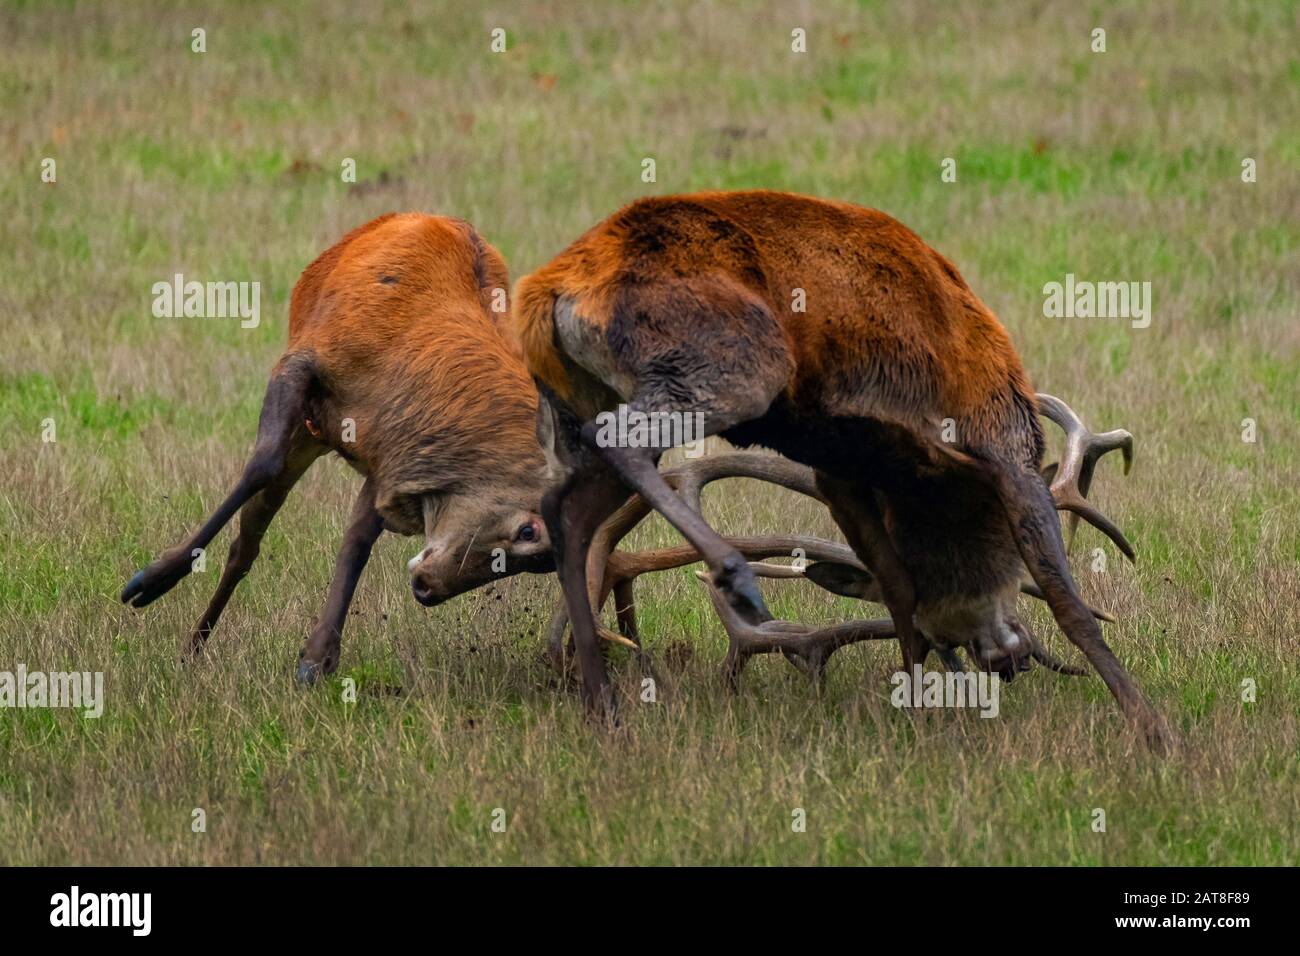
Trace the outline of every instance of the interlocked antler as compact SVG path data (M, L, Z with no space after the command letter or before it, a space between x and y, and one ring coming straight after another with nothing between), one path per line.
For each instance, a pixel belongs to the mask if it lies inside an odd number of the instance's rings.
M895 637L895 628L891 618L850 622L823 628L780 620L768 621L756 626L745 623L713 585L708 574L697 571L696 576L706 584L714 607L730 638L730 646L723 670L727 682L734 687L749 658L755 654L779 651L800 669L820 680L830 655L839 647L865 640L891 639Z
M639 648L632 584L641 574L685 566L701 560L691 545L640 552L616 552L617 545L652 509L638 496L633 496L599 529L591 547L588 568L588 595L597 613L614 594L620 634L598 626L600 636L609 641ZM758 626L747 625L710 586L710 596L730 640L724 673L733 685L750 656L779 651L801 670L820 677L831 654L838 648L858 641L894 638L893 623L888 619L852 622L825 628L774 620ZM1079 515L1105 532L1132 561L1133 548L1115 525L1086 500L1098 458L1111 450L1122 449L1128 474L1133 454L1133 436L1123 429L1094 435L1068 405L1054 396L1038 394L1041 412L1066 432L1066 447L1061 463L1046 470L1058 508L1071 512L1070 535ZM685 461L664 471L664 478L695 511L699 512L703 486L724 477L748 477L787 487L824 503L810 468L776 456L741 452ZM810 560L846 564L870 580L870 573L847 545L807 536L727 537L726 541L748 559L758 575L773 578L804 577L799 568L761 563L763 559L793 555L798 548ZM552 661L563 668L563 638L568 621L562 601L552 617L547 644ZM1032 648L1031 656L1045 666L1060 673L1075 674L1084 672L1054 658L1028 630L1021 632ZM936 648L949 668L960 669L962 663L951 649ZM1022 585L1021 592L1042 601L1043 594L1031 581ZM1094 617L1111 623L1116 619L1105 612L1091 607Z
M1095 466L1102 455L1117 449L1123 453L1125 475L1129 473L1133 458L1133 437L1128 431L1119 429L1099 434L1092 432L1066 403L1051 395L1040 393L1036 396L1042 414L1065 430L1066 444L1062 460L1054 474L1049 472L1052 493L1058 509L1070 511L1069 534L1071 544L1079 516L1083 518L1107 535L1131 562L1135 557L1132 546L1114 523L1085 499L1093 478Z
M587 565L588 595L597 618L612 591L616 602L621 634L598 626L598 634L610 642L638 647L632 589L633 582L640 574L688 565L701 559L690 545L647 552L615 552L617 545L653 509L635 494L602 525L592 540ZM711 482L726 477L748 477L782 486L821 501L812 469L775 455L740 452L687 460L664 470L663 477L693 509L699 511L702 489ZM729 538L728 542L750 560L792 555L797 547L813 560L829 560L851 564L865 571L851 549L840 543L804 536L777 536L758 538ZM564 667L563 641L568 619L562 600L552 615L548 631L548 655L556 666Z
M614 551L608 554L602 582L592 608L603 607L612 592L614 596L620 631L616 633L598 625L598 633L604 640L634 648L639 647L632 585L643 574L688 566L702 560L697 552L690 544L668 548L637 552ZM790 556L798 550L810 560L852 564L866 573L849 547L842 544L809 536L790 535L753 537L724 537L725 541L753 563L754 570L762 576L776 578L803 577L802 571L791 566L763 564L763 559ZM553 661L559 662L568 618L562 601L553 614L548 633L548 650Z
M729 650L724 666L724 677L734 687L745 664L755 654L780 651L795 665L820 681L831 654L840 647L866 640L890 639L897 635L891 618L849 622L824 628L778 620L769 621L756 626L745 623L713 585L708 574L696 571L696 576L707 586L712 603L731 639ZM1043 647L1036 637L1022 622L1014 621L1013 625L1031 649L1030 656L1044 666L1056 672L1076 676L1084 675L1088 671L1063 663ZM935 647L936 651L950 670L957 671L965 669L952 647Z

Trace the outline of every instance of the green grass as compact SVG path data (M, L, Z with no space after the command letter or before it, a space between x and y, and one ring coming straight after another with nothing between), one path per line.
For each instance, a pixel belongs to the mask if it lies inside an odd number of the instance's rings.
M65 711L0 709L0 863L695 863L1294 864L1300 855L1300 293L1300 66L1296 3L826 3L797 8L723 4L350 4L329 0L306 8L234 2L198 12L164 3L9 3L0 14L0 132L10 148L0 169L0 460L0 668L104 670L108 705L98 721ZM321 604L357 479L337 461L319 464L289 500L199 666L180 666L176 651L215 585L226 537L214 546L208 569L142 613L120 607L115 595L132 571L199 523L229 487L251 443L268 371L284 344L289 294L301 268L348 229L386 210L419 209L468 217L522 276L620 204L649 193L763 186L852 200L893 213L948 256L1009 328L1038 388L1062 395L1096 427L1129 427L1138 441L1133 475L1103 463L1094 494L1136 542L1140 563L1128 567L1093 531L1081 530L1074 565L1087 598L1119 616L1107 638L1186 743L1163 762L1134 745L1101 681L1032 672L1004 688L998 720L945 711L911 722L888 704L896 647L867 645L839 652L821 694L778 658L753 663L737 696L718 686L725 639L698 584L686 569L638 585L640 625L664 679L657 705L640 705L638 663L615 654L626 726L611 736L587 726L575 695L541 662L542 636L558 590L549 578L516 579L427 612L410 600L404 566L415 541L382 540L357 593L338 676L308 693L292 686L293 659ZM1143 331L1121 321L1044 319L1041 287L1070 271L1081 279L1151 281L1155 321ZM149 286L174 274L262 282L262 323L153 318ZM709 511L727 532L835 533L818 507L773 488L719 486ZM782 617L830 622L864 614L863 607L795 583L771 582L767 594ZM638 547L675 541L661 523L636 534ZM508 29L508 53L487 51L492 27ZM1108 53L1089 53L1089 30L1107 28ZM790 54L792 27L808 30L809 53ZM42 158L57 159L58 183L40 182ZM207 29L207 53L189 52L193 27ZM658 182L640 182L642 158L656 158ZM1245 156L1258 161L1258 182L1240 182ZM957 183L940 181L943 158L957 159ZM1241 442L1242 418L1258 422L1258 442ZM339 181L346 157L357 160L358 183ZM1088 570L1095 547L1108 554L1106 573ZM807 832L791 832L793 809L807 811ZM207 832L191 832L193 809L206 810ZM1106 810L1107 832L1092 832L1093 808ZM1259 685L1255 703L1240 700L1245 678Z

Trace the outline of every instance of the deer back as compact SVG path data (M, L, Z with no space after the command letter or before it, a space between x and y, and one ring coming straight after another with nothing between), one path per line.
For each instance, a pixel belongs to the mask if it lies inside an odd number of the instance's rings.
M507 327L508 315L500 316L490 308L506 291L509 277L502 257L463 220L409 213L385 215L352 231L307 267L292 293L287 356L310 354L318 384L312 403L313 423L342 455L378 480L380 512L398 507L398 499L440 487L464 487L489 476L503 479L541 466L535 439L536 391ZM352 441L343 440L350 422ZM417 508L409 523L419 525Z

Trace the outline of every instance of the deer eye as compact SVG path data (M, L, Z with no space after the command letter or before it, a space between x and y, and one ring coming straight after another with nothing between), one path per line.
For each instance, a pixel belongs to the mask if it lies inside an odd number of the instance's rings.
M535 522L529 521L520 527L515 536L515 542L530 542L538 539L538 529Z

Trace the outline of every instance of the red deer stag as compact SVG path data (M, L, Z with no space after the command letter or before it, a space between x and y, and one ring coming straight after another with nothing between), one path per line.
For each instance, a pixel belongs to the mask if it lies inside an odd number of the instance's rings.
M127 584L120 599L141 608L167 592L190 571L194 557L238 511L239 528L215 593L187 642L189 653L199 652L235 589L258 556L262 537L291 489L315 460L333 449L364 477L337 560L325 607L300 656L298 678L306 683L336 668L347 607L375 542L384 529L403 535L426 534L426 547L415 563L415 598L428 605L495 579L494 558L505 557L509 572L551 570L551 550L539 511L546 463L536 441L537 393L493 307L495 296L503 303L509 275L501 256L463 220L417 214L386 215L353 230L305 269L291 296L288 347L271 372L252 454L233 490L197 532L138 573Z
M764 445L815 469L818 491L888 607L909 673L933 645L976 647L989 669L1017 668L1033 647L1013 607L1026 567L1062 630L1097 670L1131 721L1157 746L1172 739L1163 721L1111 651L1070 576L1056 508L1067 508L1104 530L1128 554L1128 542L1075 488L1078 471L1055 496L1040 471L1044 445L1035 394L1007 333L949 261L884 213L844 203L766 191L657 197L634 202L597 225L516 287L514 320L518 339L544 399L537 432L556 482L543 501L589 708L613 716L614 700L599 648L586 575L588 552L599 527L634 490L680 531L710 566L712 584L743 626L772 625L750 565L668 486L656 467L662 450L639 441L606 441L598 417L621 406L641 416L704 415L704 430L741 446Z

